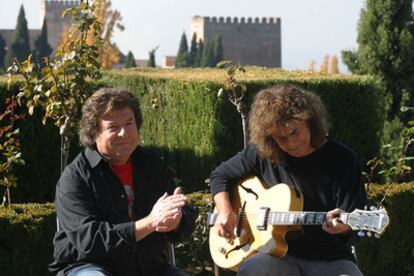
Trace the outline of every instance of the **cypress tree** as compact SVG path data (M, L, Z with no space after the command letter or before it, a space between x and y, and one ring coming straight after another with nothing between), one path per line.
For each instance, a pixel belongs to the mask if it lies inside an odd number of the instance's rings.
M197 59L197 50L198 52L197 45L197 36L194 32L192 38L191 43L189 55L189 66L192 67L199 67L199 63Z
M149 53L148 67L153 68L157 67L156 66L155 57L155 53L151 51Z
M403 91L413 91L414 63L414 54L413 50L414 46L413 25L414 23L412 11L412 0L393 0L385 1L367 0L364 7L361 11L360 18L358 24L358 38L357 36L358 47L357 51L342 51L342 57L344 62L353 73L366 74L370 74L378 77L384 81L387 97L391 104L388 114L388 118L400 117L400 109L403 98ZM414 105L414 100L412 96L407 96L411 101L410 105Z
M156 67L155 54L155 53L159 46L156 47L150 51L149 50L149 54L148 67L154 68Z
M187 39L185 33L183 33L180 40L179 49L176 58L175 67L177 68L188 67L189 64L188 59L189 54L188 51L188 46Z
M336 55L334 55L331 57L329 69L329 74L339 74L338 61L338 59Z
M203 52L200 64L201 67L213 67L215 66L214 47L214 39L213 42L209 41L206 41L205 46L204 44Z
M207 67L208 65L208 54L207 52L210 44L209 41L205 41L202 52L200 62L200 67Z
M129 51L125 59L125 64L124 66L125 68L129 68L136 67L135 58L132 52L130 51Z
M14 34L13 40L9 49L7 53L6 62L6 66L9 66L13 61L15 57L20 62L24 61L28 56L30 52L29 35L28 27L24 9L23 5L21 5Z
M204 48L204 44L202 40L200 38L197 46L197 50L196 63L195 62L196 67L201 67L201 64L202 56Z
M329 61L330 57L329 55L325 55L322 63L321 63L319 72L322 74L328 74L329 65Z
M223 48L221 34L220 36L219 34L215 36L214 41L213 47L214 61L213 67L215 67L217 64L218 63L223 60Z
M4 63L6 52L5 46L6 47L5 41L1 35L0 36L0 72L3 71L4 67Z
M53 50L48 41L47 26L46 19L45 17L41 31L41 33L37 38L34 43L35 48L33 52L33 56L36 63L41 64L43 63L43 58L48 57L49 57Z

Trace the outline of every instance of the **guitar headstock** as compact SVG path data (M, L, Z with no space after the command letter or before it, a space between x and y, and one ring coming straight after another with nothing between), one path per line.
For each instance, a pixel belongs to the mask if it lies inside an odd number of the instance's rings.
M358 230L367 231L375 233L379 235L383 234L390 222L389 217L385 209L381 208L382 209L368 211L364 210L357 209L352 212L348 214L348 218L347 223L353 230Z

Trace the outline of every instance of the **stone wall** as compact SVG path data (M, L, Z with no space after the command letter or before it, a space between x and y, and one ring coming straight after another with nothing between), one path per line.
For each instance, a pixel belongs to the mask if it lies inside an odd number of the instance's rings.
M6 47L8 50L11 45L14 37L14 35L15 29L0 29L0 34L5 41ZM39 29L30 29L29 32L29 37L30 49L33 50L34 48L34 42L40 34L41 30Z
M44 18L46 18L47 24L48 37L48 41L52 48L56 49L61 39L61 35L63 31L68 29L71 24L71 17L68 15L63 18L61 17L61 13L66 9L73 7L79 4L79 0L41 0L41 15L40 19L42 24Z
M204 17L196 16L192 18L191 29L191 37L195 32L198 39L205 41L213 39L217 34L221 34L223 45L223 54L224 58L244 65L253 65L271 67L281 67L281 19L272 17L256 18L243 18Z

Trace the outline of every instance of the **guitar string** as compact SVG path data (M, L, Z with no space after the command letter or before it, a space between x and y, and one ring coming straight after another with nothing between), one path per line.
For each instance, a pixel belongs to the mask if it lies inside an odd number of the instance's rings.
M280 215L295 216L302 215L300 216L313 215L322 215L326 216L328 214L325 212L272 212L272 214L266 214L265 217L275 216ZM243 212L239 214L241 215L239 216L252 217L259 216L259 214L258 213L248 212L250 213Z
M306 220L306 218L302 216L300 217L278 217L274 218L269 216L265 216L264 219L266 221L272 218L277 221L283 221L283 222L292 220L297 221L297 220L304 221ZM251 219L255 219L259 216L255 215L251 215L249 216L244 215L240 216L240 219L247 220ZM311 223L315 221L325 221L326 216L324 216L323 215L322 220L314 217L312 220L308 221L307 222Z

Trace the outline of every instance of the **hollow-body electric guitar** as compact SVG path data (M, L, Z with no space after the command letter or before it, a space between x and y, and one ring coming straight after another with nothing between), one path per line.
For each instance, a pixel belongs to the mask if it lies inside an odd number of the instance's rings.
M256 177L252 177L239 184L236 191L230 196L233 209L238 216L235 231L237 239L231 240L218 236L214 224L217 213L209 213L208 222L211 226L209 236L209 242L210 252L215 263L220 267L237 271L241 263L258 252L267 253L277 257L282 257L286 255L288 248L285 237L288 232L301 230L301 225L322 225L326 220L327 212L302 212L303 204L303 195L296 189L285 184L279 184L269 188ZM368 231L381 235L389 224L389 218L385 209L367 211L358 209L350 213L341 213L338 218L342 223L347 224L354 230Z

